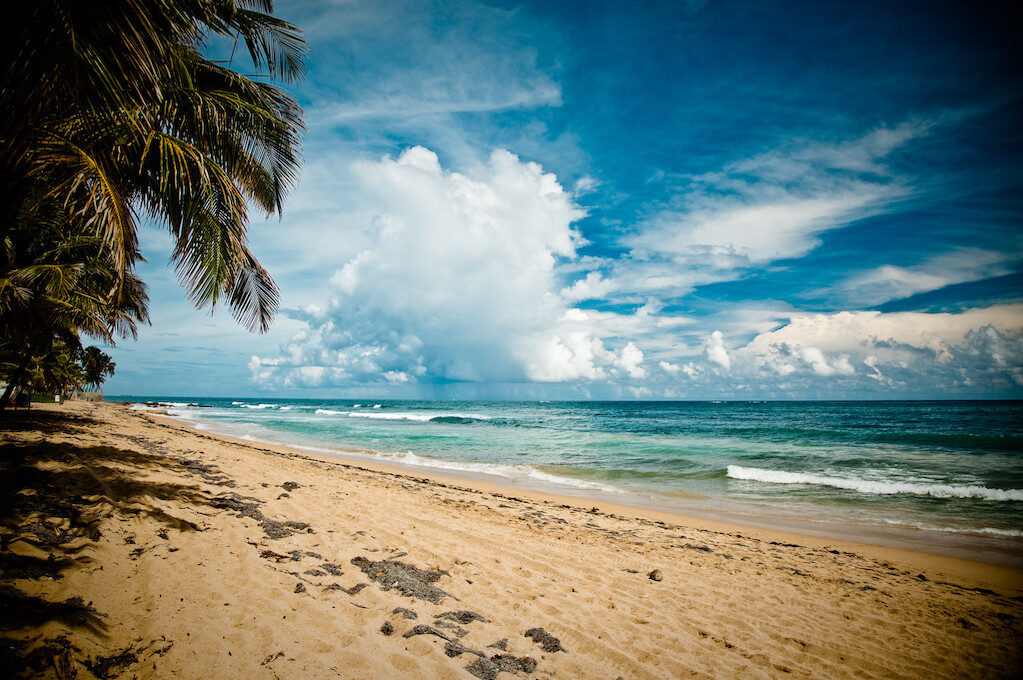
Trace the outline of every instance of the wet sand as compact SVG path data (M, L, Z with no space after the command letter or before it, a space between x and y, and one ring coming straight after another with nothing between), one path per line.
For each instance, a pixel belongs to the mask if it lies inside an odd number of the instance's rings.
M1023 582L1020 570L915 552L808 537L426 475L214 436L114 404L73 403L4 415L0 421L0 677L337 678L933 678L1014 677L1019 673Z

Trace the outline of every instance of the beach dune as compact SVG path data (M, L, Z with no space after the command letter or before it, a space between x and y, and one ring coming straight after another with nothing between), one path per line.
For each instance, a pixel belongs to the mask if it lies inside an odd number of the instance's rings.
M12 677L97 678L689 678L1009 678L1019 674L1023 592L1019 570L919 553L796 536L419 474L211 435L115 404L68 403L4 416L0 432L2 511L0 533L2 663Z

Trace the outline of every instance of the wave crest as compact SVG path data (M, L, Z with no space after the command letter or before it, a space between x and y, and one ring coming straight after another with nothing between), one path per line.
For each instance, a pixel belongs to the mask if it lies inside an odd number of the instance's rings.
M379 420L409 421L424 422L433 422L455 424L468 424L473 422L489 420L489 416L477 414L445 413L382 412L378 411L341 411L325 409L316 409L314 414L327 415L332 415Z
M727 469L727 476L734 479L754 481L776 484L806 484L831 487L855 491L861 493L879 495L907 494L924 495L942 498L973 498L995 501L1023 501L1023 490L1015 489L1007 490L990 488L977 485L958 485L912 482L885 481L856 478L842 478L810 473L799 473L729 465Z
M448 460L418 455L410 451L403 452L373 452L368 454L373 458L426 468L491 475L511 479L527 478L553 484L581 489L599 490L609 492L624 493L623 489L610 485L551 473L526 464L505 464Z

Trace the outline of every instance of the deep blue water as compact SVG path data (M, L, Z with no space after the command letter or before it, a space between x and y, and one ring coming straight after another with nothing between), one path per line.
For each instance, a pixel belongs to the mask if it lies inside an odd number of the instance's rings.
M1023 402L473 402L252 399L193 399L158 397L113 397L135 402L162 401L171 413L216 432L423 467L456 474L496 476L497 482L583 495L615 496L622 502L670 500L676 507L811 520L826 518L866 525L900 527L1019 540L1023 535Z

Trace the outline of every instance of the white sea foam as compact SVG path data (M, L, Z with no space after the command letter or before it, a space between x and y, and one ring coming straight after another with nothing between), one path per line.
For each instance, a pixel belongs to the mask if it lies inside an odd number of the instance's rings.
M236 401L232 401L231 404L234 405L240 405L244 404L244 402Z
M454 461L418 455L410 451L396 452L366 450L358 451L319 446L310 443L281 440L274 437L266 438L249 433L237 432L232 428L221 426L214 429L220 433L250 441L271 444L282 444L316 452L335 455L354 455L363 459L387 461L416 467L501 477L512 481L527 479L558 486L618 493L628 493L623 489L606 484L556 475L529 465ZM406 413L392 414L365 412L357 413L324 409L315 409L316 414L377 418L393 415L402 416L414 416L414 420L426 420L436 417L456 417L487 418L487 416L445 413L421 414ZM195 423L201 429L206 429L201 424Z
M378 409L382 407L382 405L380 404L376 404L372 407L375 409Z
M177 408L178 409L197 406L197 403L185 402L170 402L158 401L160 402L138 403L134 403L130 406L130 410L143 411L157 409Z
M278 408L279 405L275 403L270 403L250 404L242 403L238 406L245 408L260 410L270 408Z
M1023 490L1015 489L1011 490L995 489L977 485L956 485L933 483L923 483L888 480L872 480L857 478L844 478L808 473L799 473L729 465L727 469L727 476L734 479L756 481L775 484L805 484L825 486L856 491L861 493L880 495L905 494L924 495L943 498L974 498L996 501L1023 501Z
M1023 531L1007 529L989 528L980 528L975 530L965 529L947 529L950 531L954 531L958 533L967 533L976 532L1004 537L1023 537Z
M410 421L427 422L439 418L460 418L480 420L489 420L490 416L479 414L474 414L439 412L420 413L406 412L398 412L340 411L325 409L317 409L314 413L322 415L336 415L357 418L363 418L381 420Z
M420 456L407 450L407 452L372 452L371 457L414 466L497 476L512 480L517 479L528 478L547 483L584 489L589 489L613 492L624 492L623 489L605 484L555 475L528 465L512 465L488 463L463 462Z
M345 414L351 417L365 418L379 420L397 420L427 422L439 414L404 413L398 412L393 413L355 412Z
M1011 529L1005 529L990 527L969 528L961 527L935 526L927 524L900 521L889 519L883 519L886 524L905 527L911 527L918 530L948 533L965 534L984 534L1009 538L1019 538L1023 537L1023 531Z

